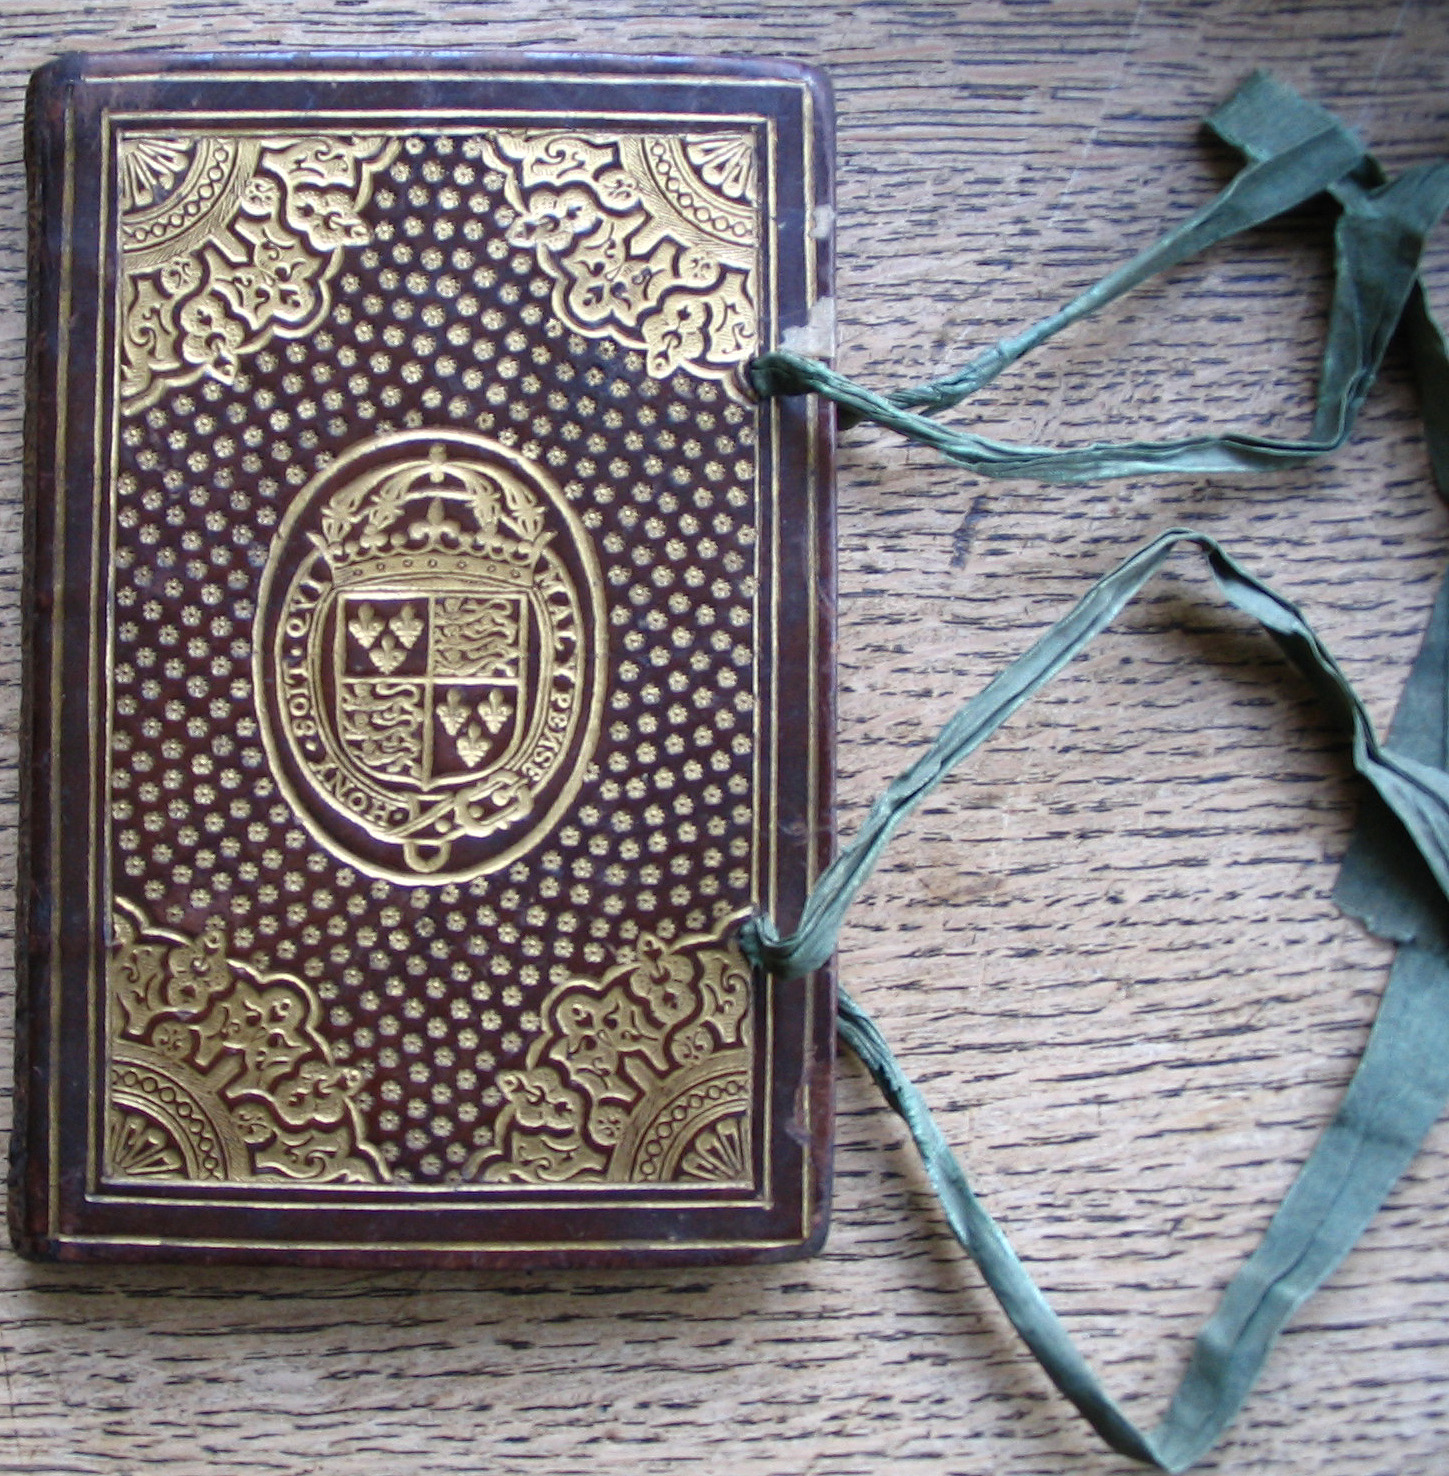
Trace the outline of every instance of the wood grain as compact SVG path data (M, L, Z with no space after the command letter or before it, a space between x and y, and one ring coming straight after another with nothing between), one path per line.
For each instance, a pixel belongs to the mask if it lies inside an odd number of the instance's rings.
M1261 1228L1347 1079L1381 985L1388 950L1337 915L1328 895L1355 804L1343 756L1305 696L1185 559L918 817L853 915L842 950L842 978L879 1014L996 1212L1113 1388L1147 1419L1176 1382L1192 1332ZM835 1231L821 1259L766 1271L480 1276L43 1269L0 1260L0 1472L51 1473L670 1473L682 1471L838 1476L1123 1472L1046 1384L946 1234L900 1131L854 1064L842 1066ZM27 72L66 48L404 43L784 55L827 66L840 103L841 367L883 388L944 367L1065 298L1205 197L1232 167L1196 124L1251 66L1267 65L1359 127L1391 170L1449 149L1449 9L1430 0L1280 3L975 0L802 7L784 0L324 1L0 1L0 886L14 883L24 268L20 106ZM846 437L841 472L841 783L845 829L931 728L1128 548L1172 522L1204 527L1302 603L1383 722L1390 712L1449 547L1449 524L1430 487L1412 394L1395 359L1347 448L1326 464L1269 479L1166 479L1066 489L976 481L871 432ZM1006 378L968 412L983 431L1046 442L1177 433L1196 425L1304 426L1327 281L1323 221L1309 213L1223 248L1109 311ZM1204 1471L1438 1474L1449 1466L1449 1130L1442 1123L1353 1256L1289 1329L1236 1427ZM1441 240L1430 260L1431 291L1449 308L1449 254Z

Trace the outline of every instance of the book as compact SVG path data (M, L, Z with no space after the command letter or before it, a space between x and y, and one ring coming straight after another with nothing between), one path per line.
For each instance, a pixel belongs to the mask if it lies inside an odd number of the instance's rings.
M831 200L829 89L814 71L785 63L439 53L64 57L33 79L27 127L32 243L25 737L12 1238L26 1256L72 1260L182 1259L366 1266L490 1266L745 1261L809 1254L824 1237L830 1161L833 994L828 976L782 985L750 972L732 938L755 908L789 921L831 849L833 534L829 411L800 400L756 401L744 369L774 344L828 352Z

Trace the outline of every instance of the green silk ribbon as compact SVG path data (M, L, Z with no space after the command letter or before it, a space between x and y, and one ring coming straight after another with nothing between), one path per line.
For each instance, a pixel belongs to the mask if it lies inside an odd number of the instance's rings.
M1417 378L1431 463L1441 495L1449 501L1449 357L1417 273L1425 238L1449 203L1449 162L1424 166L1389 181L1351 133L1324 111L1264 74L1256 74L1208 122L1250 162L1218 197L1155 245L1046 319L989 349L958 372L888 396L874 394L816 361L780 351L756 359L749 372L759 395L818 393L836 402L850 423L865 419L900 432L979 474L1063 482L1160 472L1238 472L1299 465L1344 443L1395 332L1401 330ZM1107 625L1182 542L1202 550L1226 599L1259 621L1351 739L1354 766L1371 786L1334 892L1344 909L1399 946L1367 1044L1346 1093L1257 1246L1224 1291L1164 1417L1152 1433L1141 1431L1102 1388L994 1220L979 1202L950 1146L867 1012L842 992L838 1028L907 1125L955 1235L1050 1378L1113 1449L1166 1471L1183 1471L1206 1452L1234 1417L1285 1321L1346 1255L1416 1152L1449 1097L1449 581L1442 587L1386 742L1380 743L1358 696L1295 606L1242 568L1211 537L1175 528L1155 539L1097 582L1072 610L955 714L924 754L876 800L856 836L823 873L789 937L760 915L741 929L740 946L755 965L784 980L821 967L832 955L842 918L897 828L928 793ZM1060 449L1010 445L952 429L932 418L978 390L1046 339L1169 265L1325 192L1336 202L1335 285L1311 434L1299 441L1243 433Z

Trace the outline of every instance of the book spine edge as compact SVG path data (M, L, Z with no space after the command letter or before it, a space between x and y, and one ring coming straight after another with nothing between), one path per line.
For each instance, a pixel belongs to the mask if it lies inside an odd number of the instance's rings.
M12 1246L29 1259L54 1259L58 1253L47 1190L50 1173L46 1107L49 1087L50 923L53 879L49 867L50 818L47 800L53 784L49 702L41 687L55 636L52 567L56 557L54 509L64 487L57 428L60 245L62 228L57 190L64 190L65 120L80 63L68 56L35 72L27 94L24 126L28 241L26 402L23 439L24 531L21 608L23 676L19 739L19 806L15 944L15 1083L8 1180L8 1214Z

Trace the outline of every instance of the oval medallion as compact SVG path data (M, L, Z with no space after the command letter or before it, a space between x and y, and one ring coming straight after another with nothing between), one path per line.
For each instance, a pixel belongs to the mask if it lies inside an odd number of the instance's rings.
M605 653L601 582L590 539L564 497L540 469L482 435L422 430L383 435L342 455L300 492L282 522L262 577L253 655L266 747L276 775L315 836L372 872L411 882L456 881L504 866L539 842L575 796L598 737Z

